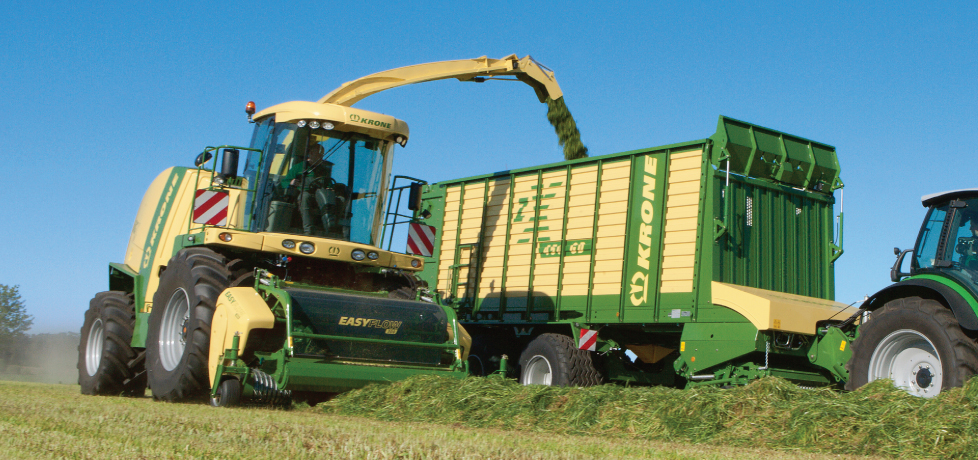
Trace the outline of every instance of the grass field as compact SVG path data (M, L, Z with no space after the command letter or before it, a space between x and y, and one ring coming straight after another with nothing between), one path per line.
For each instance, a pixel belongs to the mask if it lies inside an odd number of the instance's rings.
M312 459L570 459L603 458L626 459L782 459L858 458L796 452L789 449L775 450L702 444L684 444L614 436L588 436L548 433L541 430L523 431L465 427L460 421L444 424L381 421L335 414L339 406L299 407L289 411L255 408L218 409L198 404L166 404L147 398L93 397L80 395L78 386L0 381L0 456L6 459L116 459L233 459L237 458ZM366 393L350 393L333 401L349 401ZM453 414L445 414L447 418L458 418Z

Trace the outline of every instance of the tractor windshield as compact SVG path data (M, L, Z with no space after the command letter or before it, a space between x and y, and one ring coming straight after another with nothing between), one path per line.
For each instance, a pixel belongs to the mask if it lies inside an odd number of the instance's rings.
M914 259L914 271L939 271L956 279L978 293L978 198L955 199L953 208L950 203L944 203L931 208L921 230Z
M374 245L383 197L384 166L392 144L362 134L300 127L293 123L276 123L265 119L256 129L252 147L264 150L259 161L257 152L250 152L247 164L249 168L253 165L259 183L258 196L254 203L253 231L259 231L323 237Z

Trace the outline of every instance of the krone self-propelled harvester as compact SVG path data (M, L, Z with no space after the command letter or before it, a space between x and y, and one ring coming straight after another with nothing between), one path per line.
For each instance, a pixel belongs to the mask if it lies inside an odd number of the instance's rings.
M515 55L498 60L482 58L412 66L371 75L345 84L316 102L286 102L255 113L253 102L246 109L256 126L249 147L209 146L196 159L195 168L173 167L160 174L149 187L137 213L124 262L109 265L109 290L94 296L81 329L78 366L82 393L96 395L144 395L147 384L157 400L178 401L208 397L214 405L233 405L243 398L262 403L285 403L294 398L315 402L335 392L424 373L464 377L469 339L453 309L434 302L416 275L425 266L422 258L380 249L382 234L394 228L384 223L385 201L394 197L389 181L395 145L405 146L410 134L406 123L393 117L349 107L363 97L395 86L446 78L474 81L510 75L533 86L541 100L559 91L552 73L543 71L531 58L516 59ZM395 191L411 190L409 210L418 208L421 184L416 182Z

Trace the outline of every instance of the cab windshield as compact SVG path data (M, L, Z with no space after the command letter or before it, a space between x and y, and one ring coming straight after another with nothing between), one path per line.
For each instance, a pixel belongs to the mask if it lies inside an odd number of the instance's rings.
M931 208L921 230L913 263L915 271L939 271L959 280L974 291L978 293L978 198L954 199L955 206L945 203Z
M385 160L389 153L390 143L361 134L297 126L293 123L276 123L265 119L255 130L251 147L261 149L264 153L250 152L246 165L252 176L258 177L257 198L252 205L255 211L251 230L323 237L373 245L383 197L382 192Z

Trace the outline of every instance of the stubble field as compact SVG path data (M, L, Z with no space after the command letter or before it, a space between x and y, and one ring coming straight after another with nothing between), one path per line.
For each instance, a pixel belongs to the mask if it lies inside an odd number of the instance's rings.
M153 459L225 458L504 459L568 459L591 458L639 459L862 458L863 453L883 457L954 457L974 445L971 396L978 393L978 385L947 393L947 403L957 403L956 418L929 425L937 402L906 398L882 385L846 395L824 390L801 390L775 378L734 390L677 390L605 386L587 389L523 387L506 380L472 378L461 381L421 377L400 383L354 391L315 407L298 405L289 410L258 408L217 409L201 404L166 404L146 398L94 397L80 395L78 386L0 381L0 450L4 458Z

